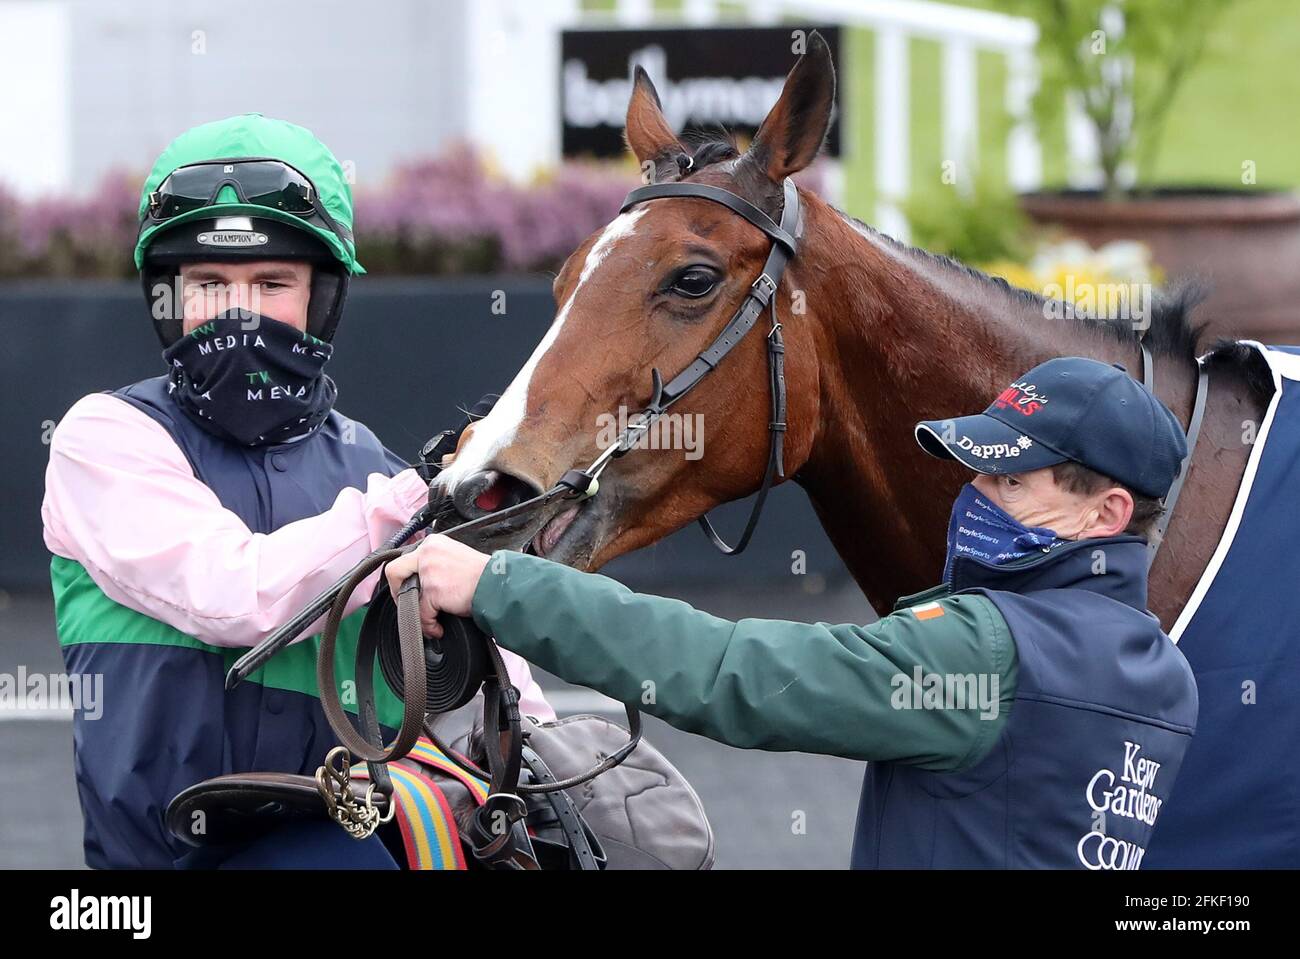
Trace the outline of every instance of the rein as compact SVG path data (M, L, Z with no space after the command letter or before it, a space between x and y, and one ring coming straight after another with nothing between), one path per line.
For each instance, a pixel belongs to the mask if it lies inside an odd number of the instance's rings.
M1186 436L1187 453L1182 463L1177 477L1163 500L1164 508L1157 520L1147 546L1148 567L1153 565L1155 557L1162 544L1176 504L1189 473L1203 421L1208 394L1208 369L1197 359L1198 374L1196 391ZM1143 385L1155 396L1155 373L1154 358L1147 343L1143 340L1139 343L1143 369Z

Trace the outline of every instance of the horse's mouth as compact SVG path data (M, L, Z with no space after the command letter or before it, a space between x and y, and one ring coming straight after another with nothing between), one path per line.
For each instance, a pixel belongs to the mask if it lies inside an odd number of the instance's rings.
M600 496L583 500L562 510L545 523L528 543L527 551L555 562L581 569L589 568L591 560L595 554L602 539L613 503L602 489L601 495L607 498L602 502Z
M584 566L594 552L609 509L613 504L609 502L612 492L603 488L599 497L555 502L534 512L527 512L477 530L452 536L481 551L490 552L500 549L523 551L561 563L580 567ZM480 498L474 505L480 509L491 509L497 503L484 501Z
M563 538L566 532L571 528L581 509L583 504L577 504L561 512L547 522L530 541L531 552L542 557L549 557Z

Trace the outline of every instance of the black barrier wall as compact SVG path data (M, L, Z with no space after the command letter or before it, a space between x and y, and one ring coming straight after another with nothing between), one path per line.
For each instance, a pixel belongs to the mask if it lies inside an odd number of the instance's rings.
M548 277L484 277L441 279L361 279L355 281L328 370L339 386L338 409L370 426L390 449L411 459L429 436L460 421L460 411L487 392L502 392L548 327L555 311ZM5 392L0 414L6 456L0 479L4 521L0 531L0 587L19 590L48 588L48 554L43 543L40 511L50 432L73 403L86 393L117 388L166 369L138 286L129 283L45 282L0 285L0 320L5 336L0 362ZM728 558L717 554L693 525L657 545L616 561L605 570L642 590L683 580L780 579L789 583L797 550L802 550L807 571L802 580L811 591L847 576L802 492L791 484L773 490L755 538L744 555ZM726 506L714 516L725 538L734 540L747 514L748 502ZM767 392L766 376L755 376L752 388ZM504 295L505 313L499 316L492 307Z

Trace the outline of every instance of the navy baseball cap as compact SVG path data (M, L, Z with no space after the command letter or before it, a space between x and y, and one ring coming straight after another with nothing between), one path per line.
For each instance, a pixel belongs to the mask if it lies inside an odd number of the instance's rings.
M1038 365L1006 388L983 413L943 420L921 421L914 429L921 448L935 457L955 459L979 473L1002 474L1026 472L1073 460L1148 497L1164 497L1179 473L1187 448L1181 424L1163 403L1121 368L1083 357L1063 357Z

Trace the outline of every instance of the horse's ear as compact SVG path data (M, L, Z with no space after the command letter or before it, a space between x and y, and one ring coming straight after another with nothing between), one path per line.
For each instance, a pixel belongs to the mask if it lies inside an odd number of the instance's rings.
M807 50L788 75L779 98L760 126L745 160L763 170L772 182L779 183L787 177L807 167L816 157L826 136L832 118L835 96L835 73L829 46L819 32L813 31L808 38Z
M626 118L625 137L628 145L641 164L658 159L670 152L683 152L684 149L664 116L657 92L647 73L641 66L636 66L633 87Z

